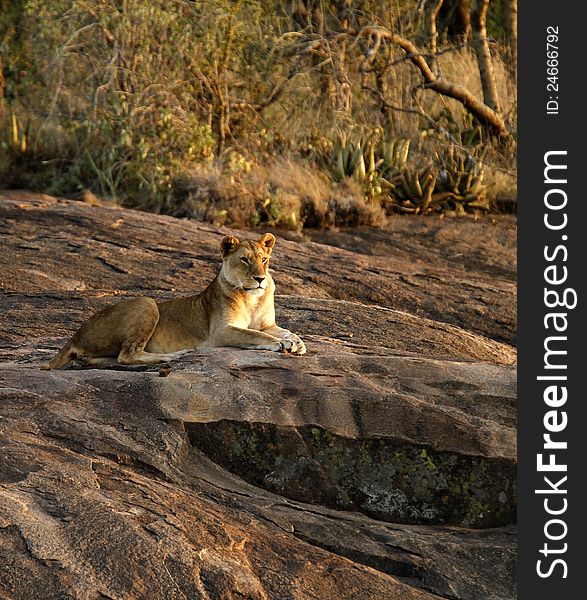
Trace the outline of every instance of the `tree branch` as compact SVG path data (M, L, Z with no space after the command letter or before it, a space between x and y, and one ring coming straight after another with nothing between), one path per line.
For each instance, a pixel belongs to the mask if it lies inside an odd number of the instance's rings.
M349 30L347 34L355 37L368 36L379 36L383 39L398 46L407 54L409 59L420 71L424 80L424 87L440 94L454 99L458 101L481 121L490 127L500 137L509 137L509 132L505 123L500 114L477 98L468 90L462 86L445 81L435 75L425 58L411 41L399 35L377 27L366 27L360 30Z

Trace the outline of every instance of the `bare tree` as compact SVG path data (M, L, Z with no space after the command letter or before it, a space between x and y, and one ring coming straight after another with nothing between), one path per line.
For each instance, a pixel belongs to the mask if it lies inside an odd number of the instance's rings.
M336 108L342 112L350 113L352 104L352 85L348 73L349 69L347 53L347 38L343 37L337 51L332 55L336 81L337 99ZM351 21L353 0L339 0L336 3L338 10L337 17L340 24L340 29L344 32L348 31Z
M489 0L473 0L471 8L471 21L474 43L479 69L483 92L484 103L499 114L500 107L491 54L487 36L486 22L489 5Z
M503 119L497 110L477 98L467 89L460 85L445 80L437 76L432 70L425 56L414 43L402 36L378 27L365 27L360 30L349 30L346 34L357 37L365 36L371 40L371 45L359 69L362 73L363 87L369 89L366 80L369 74L375 73L374 64L375 57L383 41L397 45L402 49L405 55L405 60L410 60L414 66L418 68L423 78L423 87L434 91L440 94L457 100L479 120L491 129L500 137L509 137L509 132ZM377 94L380 100L385 102L380 90L369 90ZM393 62L386 67L391 68Z
M428 118L422 111L411 107L395 106L389 99L390 80L394 66L404 61L410 61L420 72L423 81L417 88L431 90L458 101L485 126L500 138L509 138L509 132L505 122L499 111L498 101L491 103L477 97L465 87L437 75L431 66L429 54L407 38L376 25L356 26L351 0L340 0L339 11L331 27L325 26L324 35L320 36L314 32L295 39L287 53L290 58L296 57L287 80L279 82L263 103L256 106L255 110L263 110L280 96L288 82L300 74L304 62L310 59L311 69L321 69L328 66L336 87L335 108L342 112L350 112L352 97L350 82L352 62L357 60L362 88L370 93L377 101L384 116L391 121L394 111L413 113ZM483 25L477 36L488 48L485 26L486 7L479 20ZM404 56L398 59L391 50L392 45L402 49ZM362 58L351 54L360 48ZM487 61L491 69L491 58L489 54ZM434 1L435 8L442 3Z
M517 46L518 42L517 37L517 0L502 0L502 15L503 25L508 45L510 63L514 77L517 77Z
M435 56L437 52L438 33L437 28L437 20L439 12L443 4L443 0L425 0L424 7L424 24L425 30L424 41L430 50L431 56L429 62L431 68L435 71Z

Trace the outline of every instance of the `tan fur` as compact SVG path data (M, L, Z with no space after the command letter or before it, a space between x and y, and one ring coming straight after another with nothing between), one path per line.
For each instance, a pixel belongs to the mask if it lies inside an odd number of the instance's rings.
M221 243L223 261L221 271L205 290L196 296L159 302L146 297L124 300L97 313L82 325L66 345L44 368L59 369L74 359L86 365L131 364L154 364L167 361L177 357L187 350L202 347L228 346L290 352L301 355L307 351L304 343L297 335L275 324L274 300L275 285L268 270L269 258L276 238L268 232L257 241L240 241L233 236L225 236Z

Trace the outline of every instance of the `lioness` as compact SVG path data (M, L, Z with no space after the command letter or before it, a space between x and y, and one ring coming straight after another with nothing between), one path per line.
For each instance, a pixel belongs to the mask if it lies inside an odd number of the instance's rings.
M270 233L266 233L257 241L240 241L234 236L226 236L221 240L222 267L219 273L203 292L195 296L159 302L147 297L124 300L97 313L82 325L65 346L44 368L59 369L74 359L86 365L105 365L117 362L124 365L155 364L176 358L190 348L228 346L290 352L301 355L306 352L305 344L297 335L276 325L274 307L274 282L267 268L276 237Z

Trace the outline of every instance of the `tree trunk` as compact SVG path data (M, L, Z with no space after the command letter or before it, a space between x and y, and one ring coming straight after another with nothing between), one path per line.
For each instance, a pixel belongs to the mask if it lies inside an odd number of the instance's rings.
M424 8L425 36L426 44L430 50L431 57L429 61L430 67L436 72L435 62L436 64L437 42L438 37L437 24L437 18L443 3L443 0L426 0Z
M489 0L473 0L471 8L471 21L474 43L483 91L484 103L498 113L500 112L499 100L489 45L487 38L486 21L489 4Z
M345 37L340 43L337 51L333 54L332 58L336 81L336 110L347 114L351 112L352 102L352 89L348 74L349 66L347 63L347 42ZM338 10L337 15L341 29L344 32L348 30L353 16L353 0L338 0L337 5Z
M517 79L517 47L518 43L517 34L517 0L502 0L502 13L503 25L509 50L509 56L510 66L515 78Z
M437 20L437 27L439 31L444 33L449 41L453 43L463 43L469 40L471 36L470 7L470 0L444 0L439 12Z

